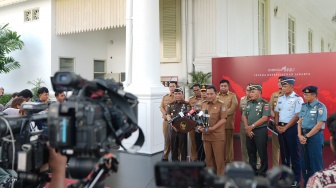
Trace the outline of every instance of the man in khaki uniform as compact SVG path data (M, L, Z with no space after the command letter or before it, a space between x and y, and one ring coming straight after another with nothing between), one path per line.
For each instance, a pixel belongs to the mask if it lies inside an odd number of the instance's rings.
M188 103L189 101L190 106L196 110L200 110L201 108L202 101L201 98L200 84L194 84L192 88L194 93L194 96L190 97ZM193 129L189 132L189 136L191 145L191 157L193 161L197 161L198 158L197 153L198 148L196 146L195 134L195 130Z
M278 136L272 133L272 166L278 166L279 164L280 147L279 145ZM278 99L278 97L282 96L282 87L281 83L283 76L280 76L278 79L278 86L279 90L275 92L271 95L270 102L271 111L271 115L274 119L275 115L274 110L276 106Z
M250 87L248 87L252 84L248 84L245 91L246 92L246 96L243 96L240 100L240 111L242 115L242 122L240 124L240 137L241 145L242 161L246 163L248 163L249 162L248 157L246 145L246 135L244 121L243 111L244 111L248 101L250 100Z
M207 101L202 102L202 109L205 113L206 110L210 116L209 119L209 127L204 127L200 126L198 127L199 131L203 133L202 137L203 141L206 158L206 166L209 168L213 168L218 175L223 175L225 166L225 127L224 125L226 121L227 115L227 111L224 103L217 100L216 95L216 90L215 86L207 86Z
M162 161L168 161L168 157L170 152L170 137L167 120L167 114L166 109L167 111L167 105L173 101L174 99L174 90L177 86L177 82L173 81L172 80L169 84L169 89L170 93L163 96L162 101L160 106L160 110L162 114L163 122L163 126L164 144L164 151L162 159Z
M226 139L226 143L225 147L226 155L225 163L229 163L233 162L234 158L233 141L234 122L235 118L236 109L238 105L237 97L236 97L235 93L229 91L229 88L230 84L228 80L221 80L220 83L220 91L217 96L217 98L221 101L223 101L227 108L227 119L225 125Z

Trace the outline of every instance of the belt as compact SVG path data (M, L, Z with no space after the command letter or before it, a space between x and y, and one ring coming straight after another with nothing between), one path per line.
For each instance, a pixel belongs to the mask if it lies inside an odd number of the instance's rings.
M313 129L306 129L302 128L302 133L308 133ZM318 132L322 131L322 130L321 128Z
M302 128L302 133L307 133L311 131L313 129L306 129Z
M279 122L278 125L280 126L284 126L288 123L280 122Z

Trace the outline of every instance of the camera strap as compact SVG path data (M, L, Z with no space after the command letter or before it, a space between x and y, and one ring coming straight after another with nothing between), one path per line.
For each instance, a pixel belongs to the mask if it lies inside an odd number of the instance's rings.
M121 141L122 139L120 140L117 138L116 131L113 127L113 126L111 122L111 116L108 109L104 104L105 103L99 103L104 110L104 117L107 123L111 129L112 131L113 136L116 140L116 143L121 146L124 150L130 152L130 153L134 153L140 150L144 143L145 139L142 129L137 125L136 124L137 130L139 130L139 134L137 140L134 144L134 145L127 149L122 145Z

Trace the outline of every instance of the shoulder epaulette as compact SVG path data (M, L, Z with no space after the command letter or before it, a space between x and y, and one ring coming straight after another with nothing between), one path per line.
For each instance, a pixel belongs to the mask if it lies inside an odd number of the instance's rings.
M317 106L323 106L323 105L320 101L319 103L318 101Z
M240 98L242 99L240 100L245 99L246 96L244 96Z
M191 96L191 97L188 98L190 99L195 98L195 96Z
M267 103L269 102L264 99L262 99L262 102Z
M295 97L301 97L297 94L295 94Z
M224 104L224 101L220 100L216 100L219 102Z
M164 96L164 97L167 96L171 95L169 93L165 95Z

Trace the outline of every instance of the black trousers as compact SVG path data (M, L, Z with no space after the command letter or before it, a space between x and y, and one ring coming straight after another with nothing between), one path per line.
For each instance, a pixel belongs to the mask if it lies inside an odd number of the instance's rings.
M196 150L197 148L198 161L204 161L205 159L205 154L204 150L202 137L202 133L195 132Z
M254 135L251 140L251 138L247 135L246 136L246 146L249 158L249 163L252 167L256 174L257 175L266 176L266 172L268 169L267 145L268 133L267 135L267 130L266 126L261 128L257 128L253 130ZM261 164L259 169L258 170L256 166L257 164L257 151L258 153L260 158Z
M178 161L178 151L180 151L181 155L181 161L186 161L187 157L187 145L188 147L187 138L187 133L176 132L175 130L170 130L171 132L171 145L172 161Z

